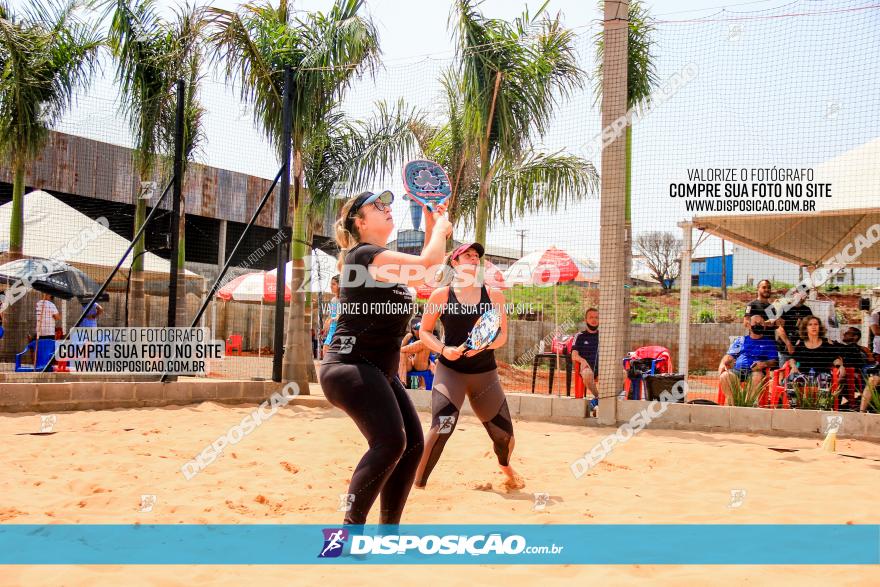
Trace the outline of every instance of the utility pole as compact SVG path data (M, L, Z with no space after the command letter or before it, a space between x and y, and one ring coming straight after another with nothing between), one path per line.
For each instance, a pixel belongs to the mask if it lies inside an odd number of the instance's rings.
M520 229L516 231L519 237L521 242L520 251L520 257L522 258L524 255L524 238L528 231L524 229Z
M722 264L721 269L721 291L723 300L727 300L727 286L726 282L727 278L726 259L725 248L725 241L723 238L721 241L721 260Z

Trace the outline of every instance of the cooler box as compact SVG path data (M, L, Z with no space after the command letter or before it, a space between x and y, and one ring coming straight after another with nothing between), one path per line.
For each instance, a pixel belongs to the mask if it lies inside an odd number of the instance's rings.
M667 374L658 374L645 376L644 383L646 390L646 398L650 401L660 401L660 395L663 391L667 391L671 392L674 385L678 382L684 380L684 375L680 374L669 373ZM686 398L682 397L677 403L684 403Z

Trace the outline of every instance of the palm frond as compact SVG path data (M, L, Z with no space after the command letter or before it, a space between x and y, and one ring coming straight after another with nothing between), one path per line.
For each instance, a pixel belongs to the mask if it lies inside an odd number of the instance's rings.
M225 63L226 78L238 85L243 100L253 105L255 120L268 140L280 151L283 80L285 66L291 66L294 79L292 143L295 151L301 152L317 130L323 128L323 119L333 104L341 99L353 79L362 73L376 68L379 54L378 35L372 21L358 15L364 0L337 0L328 12L292 12L284 1L275 6L268 2L244 5L238 12L212 8L208 10L213 31L210 38L215 48L214 58Z
M576 156L559 153L543 153L529 152L522 161L512 164L506 161L499 166L492 183L490 206L497 218L510 220L531 213L542 211L555 211L571 202L580 200L598 192L599 184L598 174L592 163Z
M476 10L477 3L470 0L457 0L457 60L460 64L461 88L463 99L463 127L471 140L485 145L480 158L494 158L496 154L514 160L519 159L530 146L531 136L544 134L558 100L582 84L585 74L579 67L573 48L573 32L562 26L560 17L531 17L527 10L512 23L503 20L486 18Z
M634 0L629 3L628 16L629 21L627 41L627 109L633 108L638 111L645 107L650 99L650 95L659 83L656 67L656 57L654 53L654 41L655 25L646 8L640 0ZM603 31L599 30L594 37L596 52L596 68L594 78L594 87L595 103L598 104L602 94L603 67L605 48Z
M322 132L314 133L305 150L306 178L314 206L320 208L326 206L338 192L352 192L375 187L375 178L389 173L419 152L419 144L413 128L424 125L423 117L416 109L410 108L401 100L394 105L378 102L372 116L363 120L349 121L335 105L325 116Z
M102 39L95 26L80 19L75 13L77 5L72 1L53 1L29 4L21 15L16 14L5 4L3 9L4 18L0 19L0 116L0 153L10 158L14 166L21 166L35 158L43 147L48 136L48 130L71 104L76 91L88 84L97 65L97 55Z

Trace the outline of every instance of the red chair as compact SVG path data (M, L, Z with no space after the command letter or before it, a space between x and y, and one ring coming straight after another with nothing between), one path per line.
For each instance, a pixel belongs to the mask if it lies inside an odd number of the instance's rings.
M763 407L776 408L780 406L785 409L790 408L785 382L790 375L791 369L787 362L784 367L773 370L769 389L764 392L761 397L760 404Z
M785 384L785 380L790 376L790 368L787 364L784 368L773 370L773 378L769 392L769 401L764 405L763 400L767 394L762 395L762 406L775 408L780 406L785 409L791 408ZM845 368L845 374L844 389L834 397L834 412L839 410L841 395L845 395L848 402L855 402L855 395L858 383L858 376L854 368ZM840 388L839 374L836 368L832 370L831 386L832 390Z
M672 373L672 360L670 351L666 348L661 346L644 346L632 351L622 360L623 368L628 372L624 384L627 399L641 399L645 394L642 376L636 377L629 373L632 361L642 361L650 375ZM629 393L632 388L633 394Z
M242 353L242 343L243 339L242 335L236 334L231 334L226 340L226 354L231 355L237 348L240 357Z
M573 393L574 393L573 397L579 399L585 397L585 385L579 369L577 365L573 365Z
M566 355L566 354L570 355L571 351L576 335L560 334L551 338L551 347L550 352L554 354Z
M841 396L846 398L846 402L852 405L856 403L856 391L862 386L861 378L861 374L857 372L855 368L849 367L845 367L845 372L844 381L842 387L840 384L838 372L836 368L832 371L832 389L840 389L840 393L835 396L834 410L839 412L840 400ZM856 404L856 410L859 408Z
M759 407L773 407L775 395L773 396L774 383L777 381L776 376L777 371L781 371L780 369L773 372L773 379L765 384L765 388L762 392L758 402ZM719 379L717 390L717 399L716 403L721 406L726 405L726 394L724 393L721 380ZM784 385L783 387L783 394L786 398L786 403L785 407L788 407L787 402L787 397L784 393ZM772 374L765 372L765 377L768 377ZM743 382L741 380L740 385L742 386Z

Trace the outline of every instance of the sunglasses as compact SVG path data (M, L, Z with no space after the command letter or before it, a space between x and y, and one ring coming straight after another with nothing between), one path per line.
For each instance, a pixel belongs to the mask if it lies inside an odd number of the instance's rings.
M394 194L390 191L386 190L378 194L374 194L370 192L366 192L359 196L357 201L353 204L346 219L346 227L349 231L353 225L353 222L359 210L365 206L372 203L379 211L383 212L390 207L394 200Z

